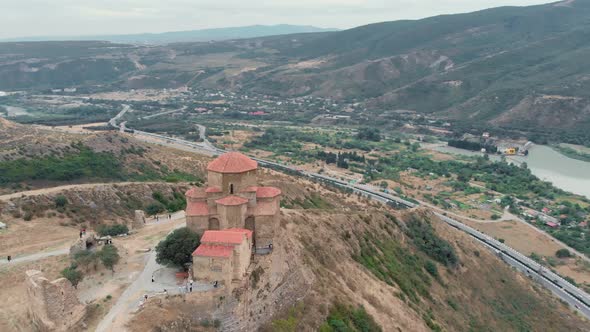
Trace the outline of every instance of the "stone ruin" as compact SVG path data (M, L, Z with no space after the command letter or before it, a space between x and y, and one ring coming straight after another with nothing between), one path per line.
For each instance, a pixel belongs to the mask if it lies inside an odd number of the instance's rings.
M79 252L88 250L92 250L97 247L98 243L98 240L95 234L90 232L85 234L74 243L70 248L70 254L73 258L75 254Z
M43 273L37 270L27 270L26 275L27 292L29 303L29 316L37 331L69 331L76 330L76 326L80 326L86 314L86 307L78 300L75 290L69 281L65 278L61 278L51 281L44 277Z
M127 224L128 227L130 231L135 229L139 229L143 227L145 224L145 220L146 220L144 211L140 210L135 210L134 217L133 221Z

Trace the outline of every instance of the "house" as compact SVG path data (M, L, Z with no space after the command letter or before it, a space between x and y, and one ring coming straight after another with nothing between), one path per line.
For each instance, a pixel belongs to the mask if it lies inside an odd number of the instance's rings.
M553 228L558 228L559 226L559 224L552 222L546 222L545 224L550 227Z

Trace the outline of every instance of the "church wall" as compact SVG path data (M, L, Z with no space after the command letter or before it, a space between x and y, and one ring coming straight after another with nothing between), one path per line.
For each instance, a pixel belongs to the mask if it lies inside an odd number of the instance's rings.
M213 187L222 187L222 174L220 173L209 171L208 172L208 186Z
M205 257L193 256L193 276L199 283L213 283L215 280L222 284L229 285L231 282L231 278L233 274L233 263L231 258L219 257Z
M247 204L243 204L238 206L227 206L219 205L218 210L220 217L220 229L235 228L243 228L247 208Z
M257 174L256 169L248 172L236 174L222 174L221 188L224 196L230 195L230 184L234 184L234 194L236 194L242 190L248 187L257 185Z
M252 252L251 251L251 247L247 239L238 246L234 247L234 265L235 263L234 269L233 278L238 280L242 278L246 272L250 264L251 256Z
M209 227L209 216L187 216L186 218L186 222L187 228L191 229L193 231L201 236Z

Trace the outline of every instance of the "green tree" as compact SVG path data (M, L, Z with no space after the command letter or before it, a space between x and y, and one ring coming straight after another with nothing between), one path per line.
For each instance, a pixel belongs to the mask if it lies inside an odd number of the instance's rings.
M147 206L145 210L148 215L154 215L162 212L165 211L165 206L159 202L155 203L152 203Z
M185 268L185 264L190 263L191 261L193 251L199 246L200 240L199 235L187 228L180 228L170 234L156 246L157 257L156 261L160 264Z
M108 268L113 272L114 272L114 266L119 262L120 258L117 247L113 245L105 245L98 253L98 255L100 259L104 266Z
M568 258L572 256L570 251L569 250L564 248L565 249L560 249L556 251L556 257L561 258Z
M62 208L66 206L68 202L67 198L63 195L59 195L54 198L54 201L56 208Z
M74 260L77 266L83 266L86 271L86 273L91 265L96 269L99 257L96 253L88 250L84 250L78 252L74 254Z
M61 271L61 275L68 280L69 280L73 287L76 288L79 283L83 278L83 274L79 271L76 269L76 265L73 264L69 267L68 267Z

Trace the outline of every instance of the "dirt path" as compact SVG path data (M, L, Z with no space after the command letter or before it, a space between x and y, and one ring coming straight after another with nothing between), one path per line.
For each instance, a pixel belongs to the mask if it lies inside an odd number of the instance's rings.
M0 195L0 201L8 201L14 198L25 196L34 196L50 194L56 193L67 190L74 189L90 189L101 186L112 185L122 185L143 184L147 184L158 183L156 182L114 182L110 183L90 183L84 184L66 185L54 187L37 189L33 190L25 191L9 194L4 195Z
M50 251L37 253L13 258L10 263L5 259L7 258L0 259L0 265L8 265L6 266L22 263L26 263L43 259L50 257L55 256L65 255L69 253L69 248L65 247L67 248L62 248Z
M180 293L174 277L174 270L163 266L156 262L156 251L152 250L144 257L145 266L141 272L133 275L134 279L132 283L128 286L111 309L98 325L95 331L99 332L114 331L126 331L125 325L129 319L129 315L136 310L145 293L150 297L164 295L164 289L170 294L175 294ZM171 232L186 225L184 213L178 213L171 218L174 226ZM201 291L210 289L212 285L195 285L192 291ZM155 276L155 281L152 283L152 276ZM170 221L163 221L167 223Z

